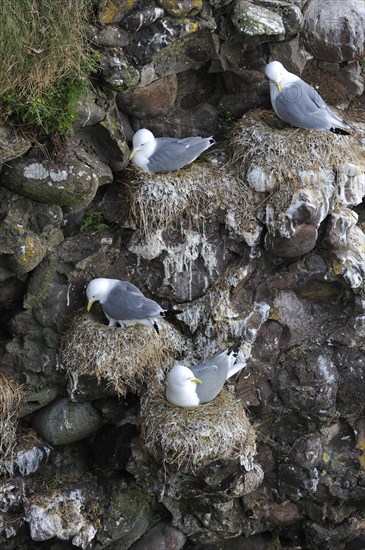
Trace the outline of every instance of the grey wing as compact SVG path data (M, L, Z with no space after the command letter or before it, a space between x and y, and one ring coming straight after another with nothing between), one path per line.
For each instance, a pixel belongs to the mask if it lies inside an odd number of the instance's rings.
M299 80L284 88L282 92L275 97L275 110L280 118L286 122L295 126L311 129L326 130L330 130L336 122L336 118L340 123L341 119L331 112L322 98L314 88L301 80Z
M115 286L111 291L107 299L102 305L103 310L111 319L118 320L144 319L158 316L163 309L154 301L145 297L139 289L130 283L126 283Z
M194 160L205 150L212 144L210 138L193 137L180 140L172 138L156 138L156 148L153 154L149 159L148 169L153 173L174 171L180 169Z
M199 364L190 369L194 372L194 375L202 381L202 384L197 384L196 390L200 401L200 403L205 403L210 401L216 397L223 387L227 377L228 371L228 366L218 365L213 359L212 361Z

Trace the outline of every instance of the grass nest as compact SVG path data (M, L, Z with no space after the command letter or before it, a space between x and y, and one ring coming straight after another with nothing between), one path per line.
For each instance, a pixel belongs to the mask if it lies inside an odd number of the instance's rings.
M205 405L192 408L181 408L170 404L165 398L162 389L150 389L142 398L140 414L141 420L141 435L143 446L154 459L165 466L170 465L181 471L188 472L199 470L216 460L238 461L248 470L252 468L253 457L256 451L255 438L255 432L247 417L242 403L236 399L231 392L224 388L214 400Z
M322 179L328 177L328 172L337 173L345 161L364 167L364 156L360 141L356 136L350 135L346 136L325 132L290 127L281 122L273 111L257 109L249 112L234 126L228 145L231 157L230 164L238 178L246 179L248 172L254 168L261 168L266 177L271 180L274 189L270 195L270 203L276 211L281 211L287 207L294 193L303 187L301 172L315 172L319 186Z
M60 361L69 373L94 377L99 381L103 380L114 388L118 395L125 396L128 390L138 393L142 385L151 378L157 377L163 362L169 369L172 365L172 358L175 351L181 344L178 334L170 324L159 320L160 330L159 336L152 328L137 325L127 328L109 327L98 322L90 315L85 313L74 317L67 331L62 339L60 347Z
M248 186L244 181L236 178L234 172L227 164L227 160L222 151L216 151L210 155L212 160L199 160L181 170L164 174L152 174L134 169L129 172L129 182L126 186L131 221L139 228L143 236L147 237L159 230L165 230L172 225L180 225L182 218L192 221L198 216L204 219L219 211L228 213L235 218L237 225L244 228L253 217L248 209L247 194Z
M20 410L23 403L24 394L23 387L10 378L0 373L0 384L1 388L0 397L0 461L1 461L10 455L13 450L17 441L17 437L16 433L20 414Z

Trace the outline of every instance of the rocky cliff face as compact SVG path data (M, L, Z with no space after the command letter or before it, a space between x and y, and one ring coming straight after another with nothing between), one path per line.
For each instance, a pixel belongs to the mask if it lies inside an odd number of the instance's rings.
M365 445L365 209L365 105L364 101L365 10L363 1L199 0L100 0L93 37L102 59L102 68L79 107L75 131L59 147L39 146L7 127L0 128L0 384L0 511L0 547L12 550L87 548L128 550L309 549L354 550L364 547ZM341 109L355 129L348 137L284 126L272 113L264 66L274 58L315 86L330 105ZM247 366L213 403L189 412L169 405L163 397L165 375L177 358L186 363L208 358L242 336L244 341L239 358ZM128 279L164 307L176 305L184 311L173 324L162 322L159 336L149 327L108 328L101 310L86 314L85 285L96 276ZM168 136L215 135L218 143L204 157L178 172L158 175L141 172L128 164L132 132L143 127Z

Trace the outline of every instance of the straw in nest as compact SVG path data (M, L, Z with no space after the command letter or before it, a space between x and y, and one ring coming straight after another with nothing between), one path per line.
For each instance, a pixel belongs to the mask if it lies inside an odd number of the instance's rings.
M216 460L238 460L248 470L252 468L252 460L256 451L255 440L255 432L248 420L242 404L228 390L224 388L217 398L205 405L193 408L182 408L171 405L164 397L161 389L157 391L148 391L141 400L141 436L144 447L156 461L165 465L174 465L178 470L188 472L200 469Z
M110 327L97 322L89 314L83 314L75 317L61 343L60 352L60 360L67 370L74 374L87 375L108 381L119 395L124 396L128 389L137 392L146 380L157 376L158 369L165 361L169 368L175 349L182 345L178 334L169 323L160 322L161 334L157 335L154 329L138 325L126 328Z
M13 380L0 373L0 384L1 388L0 395L0 459L2 460L8 456L13 450L17 440L16 433L20 411L24 396L23 388Z

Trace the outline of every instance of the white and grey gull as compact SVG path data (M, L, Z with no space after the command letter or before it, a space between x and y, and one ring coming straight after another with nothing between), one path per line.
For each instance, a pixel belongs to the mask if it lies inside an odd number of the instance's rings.
M219 394L223 387L226 380L241 370L246 364L236 362L237 357L242 341L240 340L231 347L209 360L190 367L177 363L170 371L167 376L166 397L169 402L180 407L193 407L207 403L211 401Z
M111 327L119 325L124 327L136 324L140 324L152 327L159 333L159 327L156 319L164 317L174 316L182 312L181 310L169 309L165 310L155 301L146 297L136 286L129 282L116 279L104 278L96 278L89 283L86 290L87 299L88 299L87 309L89 312L94 302L100 302L103 311L108 320Z
M152 132L144 128L137 131L133 137L133 149L130 156L130 160L138 167L145 171L153 173L164 173L178 170L191 163L207 149L212 146L215 142L212 137L205 138L197 136L194 136L181 139L168 137L155 137Z
M272 106L279 118L285 122L293 126L308 129L313 129L325 131L330 131L339 134L349 134L352 128L347 124L334 112L330 109L315 89L296 75L287 71L279 61L272 61L265 67L265 73L270 81L270 93Z

